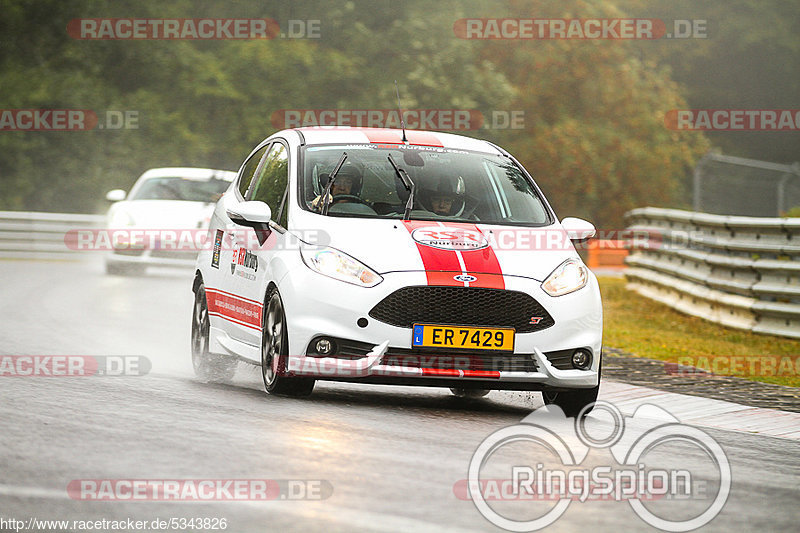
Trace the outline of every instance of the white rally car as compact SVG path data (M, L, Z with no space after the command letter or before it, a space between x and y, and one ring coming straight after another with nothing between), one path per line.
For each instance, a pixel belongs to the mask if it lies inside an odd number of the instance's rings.
M113 239L112 249L105 259L106 272L110 274L143 273L147 266L189 267L194 266L199 246L172 246L162 240L169 234L176 243L194 242L191 230L203 230L207 228L214 204L228 188L236 176L235 172L214 169L183 167L168 167L147 170L136 181L129 194L120 189L109 191L105 198L113 203L107 214L107 228Z
M449 387L457 396L481 396L490 390L542 391L546 403L555 403L573 417L597 398L601 362L602 308L597 280L580 259L571 242L591 238L596 231L590 223L573 217L559 222L532 178L510 154L489 142L443 133L362 128L326 127L282 130L260 143L245 160L234 183L215 206L208 237L213 244L199 254L193 288L192 350L195 371L203 380L231 380L239 360L260 366L267 392L291 395L309 395L317 379L369 383Z

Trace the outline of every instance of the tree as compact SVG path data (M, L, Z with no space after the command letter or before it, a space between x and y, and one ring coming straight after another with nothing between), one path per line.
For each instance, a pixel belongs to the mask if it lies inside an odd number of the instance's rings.
M673 131L665 127L664 117L667 111L686 107L678 86L670 79L667 71L652 62L640 59L635 47L628 41L557 39L525 41L487 41L482 56L492 59L497 68L507 76L517 91L510 108L525 112L525 130L504 132L497 137L516 154L534 175L561 216L572 215L583 216L608 229L624 228L623 214L629 209L646 205L675 206L686 202L685 177L696 161L709 147L702 133ZM610 18L626 16L610 2L589 2L581 0L532 5L527 2L512 2L509 16L533 18Z

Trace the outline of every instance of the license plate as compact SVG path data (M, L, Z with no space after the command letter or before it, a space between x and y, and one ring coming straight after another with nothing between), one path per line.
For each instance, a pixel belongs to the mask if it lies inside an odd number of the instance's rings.
M515 332L514 328L486 328L451 326L427 324L413 324L412 346L417 347L490 350L499 351L513 351Z

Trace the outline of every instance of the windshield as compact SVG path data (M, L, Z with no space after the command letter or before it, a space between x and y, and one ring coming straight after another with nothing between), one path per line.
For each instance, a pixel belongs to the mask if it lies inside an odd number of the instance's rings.
M328 215L402 219L409 199L409 192L390 161L390 156L399 168L406 173L416 187L410 219L425 220L474 222L510 225L541 225L549 222L548 212L532 185L521 171L508 159L502 156L443 148L412 146L341 145L337 146L311 146L304 149L303 172L300 179L301 201L305 209L321 213L324 208L323 193L335 168L346 153L345 161L335 174L328 203Z
M228 188L230 181L213 178L205 180L188 179L179 177L156 177L144 180L139 187L131 200L172 200L211 203L215 203Z

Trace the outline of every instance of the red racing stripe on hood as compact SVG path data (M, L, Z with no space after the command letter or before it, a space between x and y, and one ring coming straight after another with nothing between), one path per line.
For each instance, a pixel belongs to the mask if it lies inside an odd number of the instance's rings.
M416 246L425 268L428 285L447 286L459 286L504 289L505 285L500 264L493 249L489 246L479 250L463 251L448 250L422 244L415 241ZM405 226L411 235L416 229L433 226L439 226L443 229L466 230L481 233L475 224L439 223L424 221L404 221ZM465 281L464 275L477 279ZM463 279L456 279L460 274Z
M463 286L463 282L458 282L452 277L462 271L458 258L454 251L439 249L423 245L415 241L415 244L422 260L426 273L428 285ZM404 221L403 223L410 235L416 229L433 225L429 222L423 221ZM441 275L444 271L448 275Z

